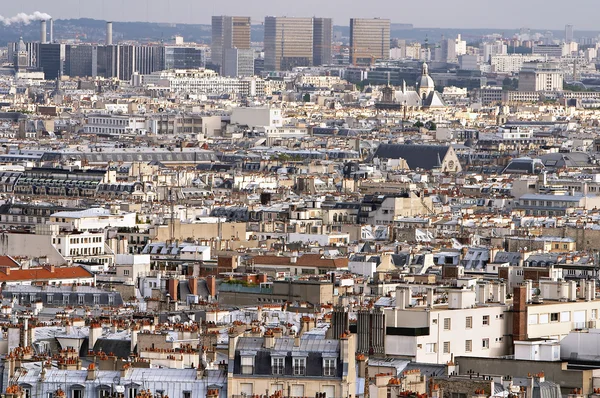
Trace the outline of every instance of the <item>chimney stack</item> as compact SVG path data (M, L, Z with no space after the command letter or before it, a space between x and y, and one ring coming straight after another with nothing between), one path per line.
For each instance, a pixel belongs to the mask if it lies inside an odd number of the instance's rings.
M53 20L51 17L49 20L49 43L53 43L54 41L54 35Z
M112 22L107 22L106 25L106 45L112 45L113 43L113 34L112 30L113 26L112 27Z
M47 24L46 20L42 20L40 23L40 43L42 44L46 44L47 42Z

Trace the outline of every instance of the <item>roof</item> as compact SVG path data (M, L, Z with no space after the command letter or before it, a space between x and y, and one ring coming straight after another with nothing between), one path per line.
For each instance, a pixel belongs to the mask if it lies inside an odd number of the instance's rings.
M431 170L440 166L440 162L445 158L450 148L449 146L419 145L395 144L381 144L377 149L373 158L392 159L404 159L411 170L418 169Z
M304 254L296 258L296 263L292 262L292 257L268 255L261 255L253 257L254 263L256 265L267 265L290 266L306 266L324 268L346 268L348 265L348 258L325 258L320 254Z
M69 279L92 278L93 274L80 266L76 266L74 267L48 267L24 269L10 270L8 274L4 272L0 272L0 283L2 282L36 280L50 280Z

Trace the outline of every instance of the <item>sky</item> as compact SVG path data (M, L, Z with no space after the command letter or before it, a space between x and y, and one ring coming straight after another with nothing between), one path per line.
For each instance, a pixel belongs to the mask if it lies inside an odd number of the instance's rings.
M375 0L363 1L357 0L229 0L208 1L198 0L25 0L15 1L1 0L0 14L7 18L20 12L31 13L38 11L50 14L56 19L77 18L84 17L104 20L179 23L210 23L210 15L236 15L251 16L254 23L260 23L265 15L286 16L309 16L332 17L335 25L348 25L350 17L378 17L391 19L393 23L412 23L415 27L440 28L493 28L516 29L524 26L535 29L563 29L565 24L573 24L576 30L600 30L597 21L598 0L441 0L417 0L411 1L389 0Z

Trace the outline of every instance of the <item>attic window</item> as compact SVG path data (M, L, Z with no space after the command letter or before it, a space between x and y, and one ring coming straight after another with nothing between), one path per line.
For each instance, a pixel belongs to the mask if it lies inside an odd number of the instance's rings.
M242 356L241 359L241 374L253 374L254 362L254 357L252 356Z

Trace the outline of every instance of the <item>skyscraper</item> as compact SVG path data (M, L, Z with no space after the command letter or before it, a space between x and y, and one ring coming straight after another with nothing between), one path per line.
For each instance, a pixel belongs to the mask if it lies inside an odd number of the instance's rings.
M333 26L332 19L328 18L314 18L313 23L313 64L316 66L323 65L331 63L332 57L332 48Z
M350 47L351 55L350 60L353 65L369 65L373 63L377 60L385 60L389 59L390 45L390 19L372 19L352 18L350 21Z
M264 68L268 71L289 70L295 67L319 65L330 62L331 58L332 32L332 20L327 18L299 18L277 17L266 17L264 30L265 62Z
M216 65L223 65L224 50L234 48L245 50L250 48L250 40L251 22L250 17L228 16L213 16L212 21L211 62Z
M565 25L565 43L570 43L574 41L574 29L573 25Z

